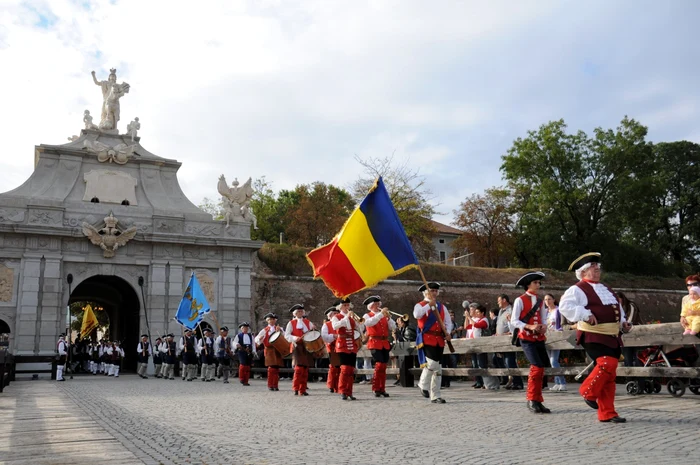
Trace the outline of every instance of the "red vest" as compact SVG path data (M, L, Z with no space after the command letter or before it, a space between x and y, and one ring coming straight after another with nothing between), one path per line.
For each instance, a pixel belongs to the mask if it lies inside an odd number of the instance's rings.
M424 328L429 315L432 310L429 310L425 315L417 320L418 326L423 333L423 345L444 347L445 343L445 340L442 334L441 327L437 319L431 328ZM444 322L444 306L438 303L439 314ZM422 306L427 305L429 301L422 301L418 303Z
M297 337L301 337L305 334L302 329L297 328L297 318L293 319L291 323L292 329L291 335ZM309 320L305 318L301 319L308 329L311 330L311 324Z
M337 334L337 331L333 328L332 323L332 321L328 320L325 324L327 328L328 334ZM335 342L333 343L326 343L326 347L328 352L331 353L335 352Z
M519 333L519 338L523 340L534 342L546 340L546 334L535 334L531 331L523 328ZM531 294L526 293L517 298L523 302L523 308L520 315L521 321L532 309ZM541 311L539 308L528 321L522 321L527 325L532 325L543 324L541 320Z
M604 305L592 286L587 282L582 280L576 284L585 294L588 302L585 308L589 309L595 317L598 323L619 323L621 319L620 312L618 304ZM588 332L577 331L577 344L583 338L584 342L593 343L598 343L615 349L622 346L622 341L619 335L617 336L599 334ZM617 298L616 294L608 287L604 285L613 295Z
M356 328L356 323L353 318L348 318L352 329L348 329L343 326L337 330L338 338L336 339L335 348L336 352L341 353L356 353L359 349L359 345L354 342L354 337L353 333ZM340 320L341 320L346 316L341 313L337 313L334 318Z
M390 345L388 340L389 330L388 319L384 316L377 324L366 329L369 339L367 347L370 349L383 349L390 350ZM369 317L373 317L377 314L373 312L368 312Z
M264 347L270 347L269 339L272 333L276 332L276 327L272 327L268 325L265 329L265 338L264 336L263 343ZM269 330L273 329L272 330L272 331Z

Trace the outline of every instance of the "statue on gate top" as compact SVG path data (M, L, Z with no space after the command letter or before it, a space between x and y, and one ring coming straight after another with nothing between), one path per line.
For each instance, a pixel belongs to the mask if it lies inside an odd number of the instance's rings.
M124 95L129 92L130 86L127 82L119 84L117 82L116 69L112 68L106 81L98 81L94 71L91 72L95 84L101 87L103 96L103 102L100 122L98 126L100 130L114 131L116 134L117 128L117 124L120 118L120 106L119 99Z
M226 226L228 229L231 220L252 223L255 229L257 229L257 220L250 206L250 201L253 195L254 191L252 187L252 178L249 178L243 186L240 187L236 177L230 189L223 173L219 179L217 187L218 191L222 196L224 206Z

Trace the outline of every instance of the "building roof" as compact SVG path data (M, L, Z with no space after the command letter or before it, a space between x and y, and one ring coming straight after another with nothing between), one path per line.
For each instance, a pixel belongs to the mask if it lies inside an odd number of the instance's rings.
M430 220L433 225L440 234L461 235L465 233L460 230L455 228L438 222L433 220Z

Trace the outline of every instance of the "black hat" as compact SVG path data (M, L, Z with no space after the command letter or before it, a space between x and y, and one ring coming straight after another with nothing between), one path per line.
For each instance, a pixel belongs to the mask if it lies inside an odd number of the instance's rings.
M213 332L211 328L207 327L206 327L201 331L206 332Z
M174 334L172 333L170 333L166 335L166 337L173 338L174 338Z
M519 287L521 286L527 288L531 282L545 279L545 273L538 271L532 271L534 272L529 272L519 278L515 285Z
M188 328L185 328L184 332L186 333L188 332L192 332L192 329Z
M331 306L325 311L325 315L327 315L331 312L338 312L338 308L337 310L336 306Z
M227 326L222 326L220 329L220 331L229 331L229 330Z
M381 300L380 296L374 295L376 296L371 296L367 298L363 301L363 305L368 305L371 303L378 302L382 301Z
M266 320L269 318L279 319L278 318L278 317L275 313L271 312L264 315L263 319Z
M590 252L585 254L584 254L574 260L569 267L567 271L573 271L577 270L583 266L588 263L599 263L600 261L601 254L596 252Z
M143 334L142 333L141 338L148 338L148 335L147 334Z
M242 322L242 323L238 325L239 329L245 326L246 327L250 327L249 323L245 322Z
M345 297L345 298L339 300L337 305L344 304L352 303L350 302L350 297Z
M434 282L428 282L427 285L429 289L434 289L439 290L441 286L440 283ZM426 289L426 285L424 284L420 286L419 291L420 292L424 292Z
M295 311L299 309L304 309L304 305L302 304L296 304L289 309L289 313L293 313Z
M332 304L333 307L336 307L341 304L341 300L340 299L336 299Z
M59 338L65 338L65 334L64 333L60 333L62 334L59 334Z
M157 337L156 340L156 341L161 340L162 340L161 337Z

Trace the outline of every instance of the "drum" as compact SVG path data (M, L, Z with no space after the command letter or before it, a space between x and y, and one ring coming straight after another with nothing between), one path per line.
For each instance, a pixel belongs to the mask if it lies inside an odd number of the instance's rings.
M278 352L284 356L289 354L291 351L291 345L289 341L287 341L282 332L276 331L270 336L269 341L270 345L274 347Z
M315 353L321 351L325 346L320 331L313 330L304 334L302 338L303 343L306 349L310 353Z
M355 344L358 349L362 347L362 335L360 331L358 330L354 330L353 332L353 336Z

